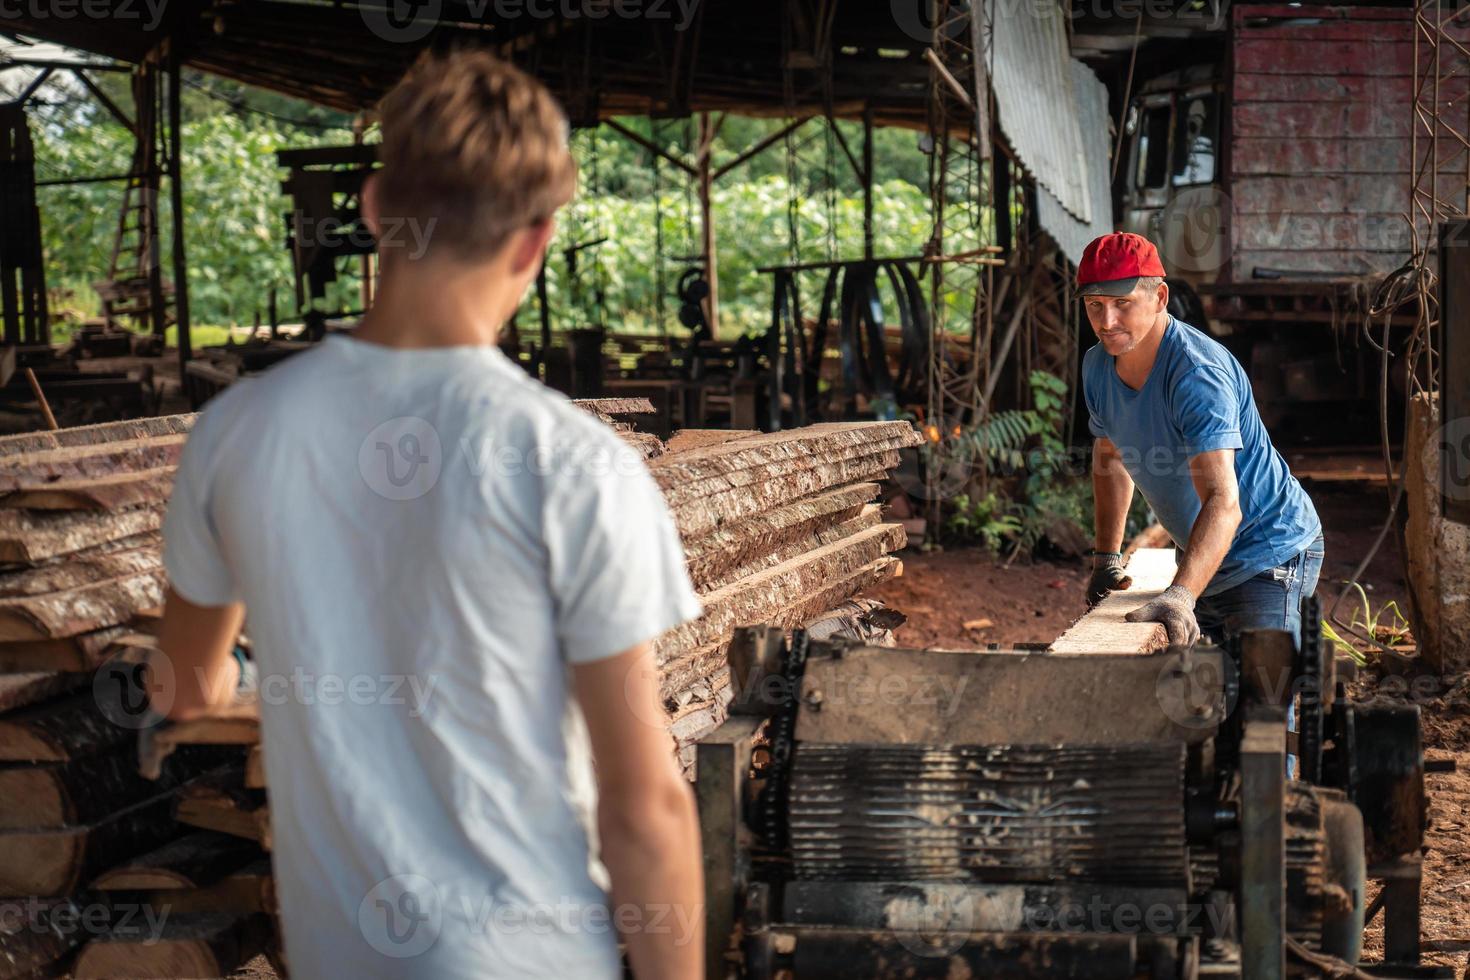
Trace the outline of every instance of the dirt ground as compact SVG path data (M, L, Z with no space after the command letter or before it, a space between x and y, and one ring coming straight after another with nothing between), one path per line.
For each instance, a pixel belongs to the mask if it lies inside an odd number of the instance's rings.
M912 548L903 553L904 575L868 594L909 615L909 621L895 632L901 646L962 648L1051 641L1083 613L1087 560L1017 561L1006 567L979 548L962 548L924 553ZM1444 679L1445 695L1422 704L1425 758L1457 760L1457 772L1426 776L1430 807L1425 853L1422 918L1425 963L1451 967L1470 980L1470 787L1470 673ZM1317 593L1326 604L1332 602L1373 542L1387 515L1387 494L1381 483L1362 481L1304 482L1323 521L1326 555ZM1361 579L1374 611L1393 600L1406 610L1406 589L1397 535L1391 532ZM1375 959L1381 955L1381 920L1370 925L1365 940L1365 957ZM1361 602L1354 593L1342 602L1344 619ZM1357 689L1370 691L1377 675L1369 670Z

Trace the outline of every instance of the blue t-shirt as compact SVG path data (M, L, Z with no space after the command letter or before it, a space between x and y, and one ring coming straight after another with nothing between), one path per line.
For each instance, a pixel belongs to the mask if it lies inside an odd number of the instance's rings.
M1195 328L1170 317L1155 362L1143 387L1135 392L1117 376L1114 359L1099 343L1086 352L1082 369L1091 434L1109 439L1117 446L1123 464L1164 527L1180 548L1186 545L1201 505L1189 471L1189 459L1203 452L1233 448L1242 519L1230 548L1203 595L1214 595L1278 565L1304 549L1322 530L1314 505L1271 442L1257 410L1247 376L1238 362L1224 347Z

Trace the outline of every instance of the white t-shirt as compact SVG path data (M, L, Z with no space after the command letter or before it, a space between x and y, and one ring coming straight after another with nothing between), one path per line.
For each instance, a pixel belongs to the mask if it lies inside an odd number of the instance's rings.
M188 439L165 524L166 564L173 588L196 605L243 603L261 675L260 695L274 842L273 858L289 965L295 978L618 977L617 939L587 835L596 800L585 730L568 689L567 668L622 652L700 614L671 517L641 458L611 430L530 378L493 347L467 347L404 351L335 336L222 394L205 410Z

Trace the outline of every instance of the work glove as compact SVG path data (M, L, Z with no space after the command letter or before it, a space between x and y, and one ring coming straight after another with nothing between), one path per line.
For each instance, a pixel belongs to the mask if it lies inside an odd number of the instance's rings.
M1191 646L1200 639L1200 631L1194 611L1196 599L1187 589L1179 585L1171 585L1152 601L1128 613L1124 618L1129 622L1157 622L1165 625L1170 645Z
M1120 553L1103 553L1093 552L1093 571L1087 586L1087 606L1089 610L1098 605L1111 591L1128 589L1133 581L1124 571L1124 561Z

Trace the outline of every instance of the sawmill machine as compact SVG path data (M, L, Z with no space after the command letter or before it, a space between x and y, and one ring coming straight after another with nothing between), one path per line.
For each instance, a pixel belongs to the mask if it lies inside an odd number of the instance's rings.
M820 640L763 626L740 631L729 655L734 698L727 721L697 746L697 791L704 838L708 976L798 979L818 977L1235 978L1254 980L1292 976L1450 976L1419 966L1419 859L1426 817L1418 707L1399 703L1350 701L1337 681L1313 604L1300 637L1277 631L1249 631L1223 648L1205 644L1150 653L1059 654L1033 649L962 651L900 649ZM1383 913L1385 962L1359 965L1364 922ZM1289 733L1284 704L1299 695L1299 734ZM1372 878L1386 881L1370 908L1364 902ZM1298 779L1286 778L1287 755L1298 756Z

